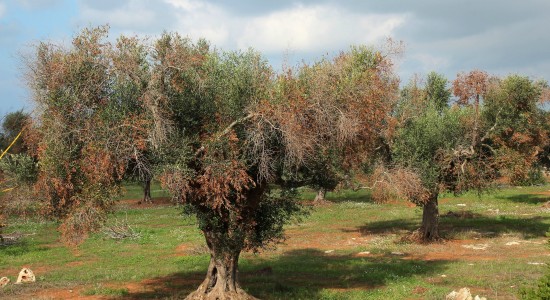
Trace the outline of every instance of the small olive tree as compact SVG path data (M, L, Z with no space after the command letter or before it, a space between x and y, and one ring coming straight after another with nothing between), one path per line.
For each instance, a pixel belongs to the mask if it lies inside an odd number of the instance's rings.
M512 184L526 184L539 183L544 181L539 169L548 159L548 149L550 145L549 131L550 132L549 112L538 105L548 99L544 99L544 92L547 87L547 83L543 81L533 81L527 77L516 75L511 75L501 79L495 80L485 98L485 109L482 117L488 122L497 124L492 133L490 144L501 163L501 175L509 178Z
M84 30L72 40L72 46L68 47L42 42L36 46L34 54L26 60L28 84L35 102L37 115L34 121L33 151L39 162L39 171L36 190L45 203L45 213L61 222L60 228L64 242L79 244L89 231L97 229L117 194L119 181L124 173L128 160L145 147L145 123L133 107L140 106L140 93L147 85L147 67L144 49L135 38L120 37L115 45L106 41L108 30L107 26Z
M396 129L391 138L391 152L390 169L378 169L374 175L377 184L374 195L382 199L392 196L403 197L423 208L422 226L413 235L412 239L429 242L440 239L438 197L441 192L446 191L457 193L473 189L479 190L487 187L494 179L497 165L488 142L489 134L492 130L487 122L482 122L480 115L480 93L485 93L486 88L480 89L463 87L464 90L473 92L473 106L468 106L468 98L459 98L460 106L449 107L450 93L444 77L435 73L431 73L425 85L420 87L418 78L411 82L404 90L395 112ZM486 77L480 76L472 76L477 79ZM486 134L480 137L480 132Z

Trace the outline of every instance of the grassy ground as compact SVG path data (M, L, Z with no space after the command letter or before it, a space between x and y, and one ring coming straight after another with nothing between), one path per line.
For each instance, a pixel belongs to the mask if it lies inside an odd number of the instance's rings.
M367 191L330 193L327 198L334 204L315 207L310 216L301 223L287 226L288 239L285 243L258 254L244 253L240 261L240 277L243 288L261 299L442 299L451 291L467 286L476 294L492 299L516 299L519 287L531 284L546 271L550 258L545 235L550 226L550 210L541 206L550 198L550 186L524 188L511 188L484 195L467 194L457 198L445 194L441 200L441 229L448 241L432 245L421 245L402 242L402 237L419 226L421 211L404 203L372 204ZM146 299L183 297L198 286L204 277L209 258L194 219L181 214L181 209L172 206L164 199L155 205L140 205L130 199L141 199L141 189L137 186L129 186L116 211L109 219L109 224L129 224L139 236L133 239L113 240L101 232L94 234L78 248L68 248L61 244L55 223L19 220L11 220L4 233L17 233L22 236L15 244L0 247L0 276L7 276L14 282L20 269L26 265L37 275L37 283L26 285L10 285L0 291L0 298L11 299L23 298L48 299L88 298L93 299ZM154 197L167 197L166 193L156 185L152 187ZM302 199L313 199L313 192L303 191Z

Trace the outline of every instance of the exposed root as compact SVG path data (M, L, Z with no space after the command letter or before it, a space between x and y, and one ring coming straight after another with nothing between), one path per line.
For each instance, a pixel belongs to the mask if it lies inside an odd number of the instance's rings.
M401 240L403 242L410 243L423 244L440 243L445 241L446 240L438 235L430 237L426 237L422 228L420 228L402 237Z
M237 287L235 291L227 291L223 289L221 285L218 285L213 287L209 287L209 283L205 281L201 285L197 290L188 295L185 299L188 300L259 300L247 293L243 290L241 288Z

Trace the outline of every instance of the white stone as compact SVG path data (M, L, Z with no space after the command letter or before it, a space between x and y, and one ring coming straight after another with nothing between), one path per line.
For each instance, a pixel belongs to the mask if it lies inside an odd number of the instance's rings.
M455 300L458 293L457 292L453 290L452 292L447 295L445 299L448 300Z
M473 245L463 245L461 246L468 249L479 250L486 250L488 248L488 244L477 244Z
M27 268L23 268L20 272L17 280L15 284L27 283L31 283L36 281L35 275L34 274L31 270Z
M456 296L455 300L473 300L472 296L471 295L470 290L467 288L463 288L459 290Z
M0 277L0 288L2 288L6 286L10 281L10 279L6 277L2 277L1 279Z

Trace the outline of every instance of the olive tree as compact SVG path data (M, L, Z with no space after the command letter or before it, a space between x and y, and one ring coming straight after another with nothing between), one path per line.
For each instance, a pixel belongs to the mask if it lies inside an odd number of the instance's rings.
M379 183L374 195L380 198L395 196L405 198L423 208L422 222L419 229L413 233L412 239L429 242L440 239L438 198L440 193L446 191L458 193L474 189L480 190L486 188L494 178L497 165L488 142L492 129L480 117L480 96L487 91L485 87L479 89L457 85L465 91L472 93L459 99L460 106L449 107L450 93L444 77L432 72L424 86L420 86L417 78L403 90L401 99L396 108L394 117L397 121L395 132L391 137L391 158L390 167L376 171L374 177ZM474 98L472 106L467 105L469 97ZM484 76L472 76L476 79L485 80ZM480 132L485 133L480 137Z
M72 40L72 45L68 47L42 42L35 46L33 55L27 58L27 79L36 107L32 152L39 160L39 172L36 187L40 199L44 200L47 214L61 222L60 228L64 242L79 244L89 231L97 229L117 194L118 185L130 158L145 147L145 123L133 107L139 105L141 91L147 86L147 67L144 49L135 38L120 37L114 45L107 41L108 27L101 27L84 30Z
M196 215L211 256L206 279L188 299L241 299L252 298L241 289L237 280L239 255L244 250L256 251L283 238L283 224L304 212L294 196L301 168L312 168L320 153L330 153L329 149L338 149L343 166L350 169L368 159L394 100L398 84L389 55L375 49L356 47L331 59L276 74L261 55L254 51L221 52L213 49L203 39L195 43L176 34L165 33L151 45L135 38L120 37L114 45L107 41L108 28L86 29L74 38L70 48L48 43L37 44L35 54L27 62L29 83L37 108L35 145L32 150L39 160L38 188L47 206L49 215L60 220L64 241L77 243L104 218L117 194L118 186L129 165L147 165L140 159L148 150L154 159L160 181L185 208L186 212Z
M196 215L210 253L210 262L205 279L196 291L189 295L187 299L248 299L253 298L241 289L237 279L239 257L242 250L256 251L283 238L283 224L303 211L299 203L293 199L293 189L300 181L298 173L302 167L308 167L325 148L339 145L344 155L343 160L349 165L370 154L372 141L380 129L390 107L389 99L394 95L397 85L390 60L377 51L363 47L358 47L311 67L319 72L314 74L307 66L297 69L288 69L277 75L258 53L251 50L243 52L222 52L211 49L208 43L201 41L194 43L176 34L165 34L155 43L152 55L153 71L146 99L151 120L150 135L161 166L161 182L188 211Z
M485 99L485 108L483 117L487 122L496 124L489 143L501 162L501 175L509 178L512 184L524 184L535 183L536 180L543 181L539 168L548 158L550 124L548 114L539 104L545 100L544 92L547 86L547 82L531 80L527 77L518 75L510 75L502 79L495 80Z

